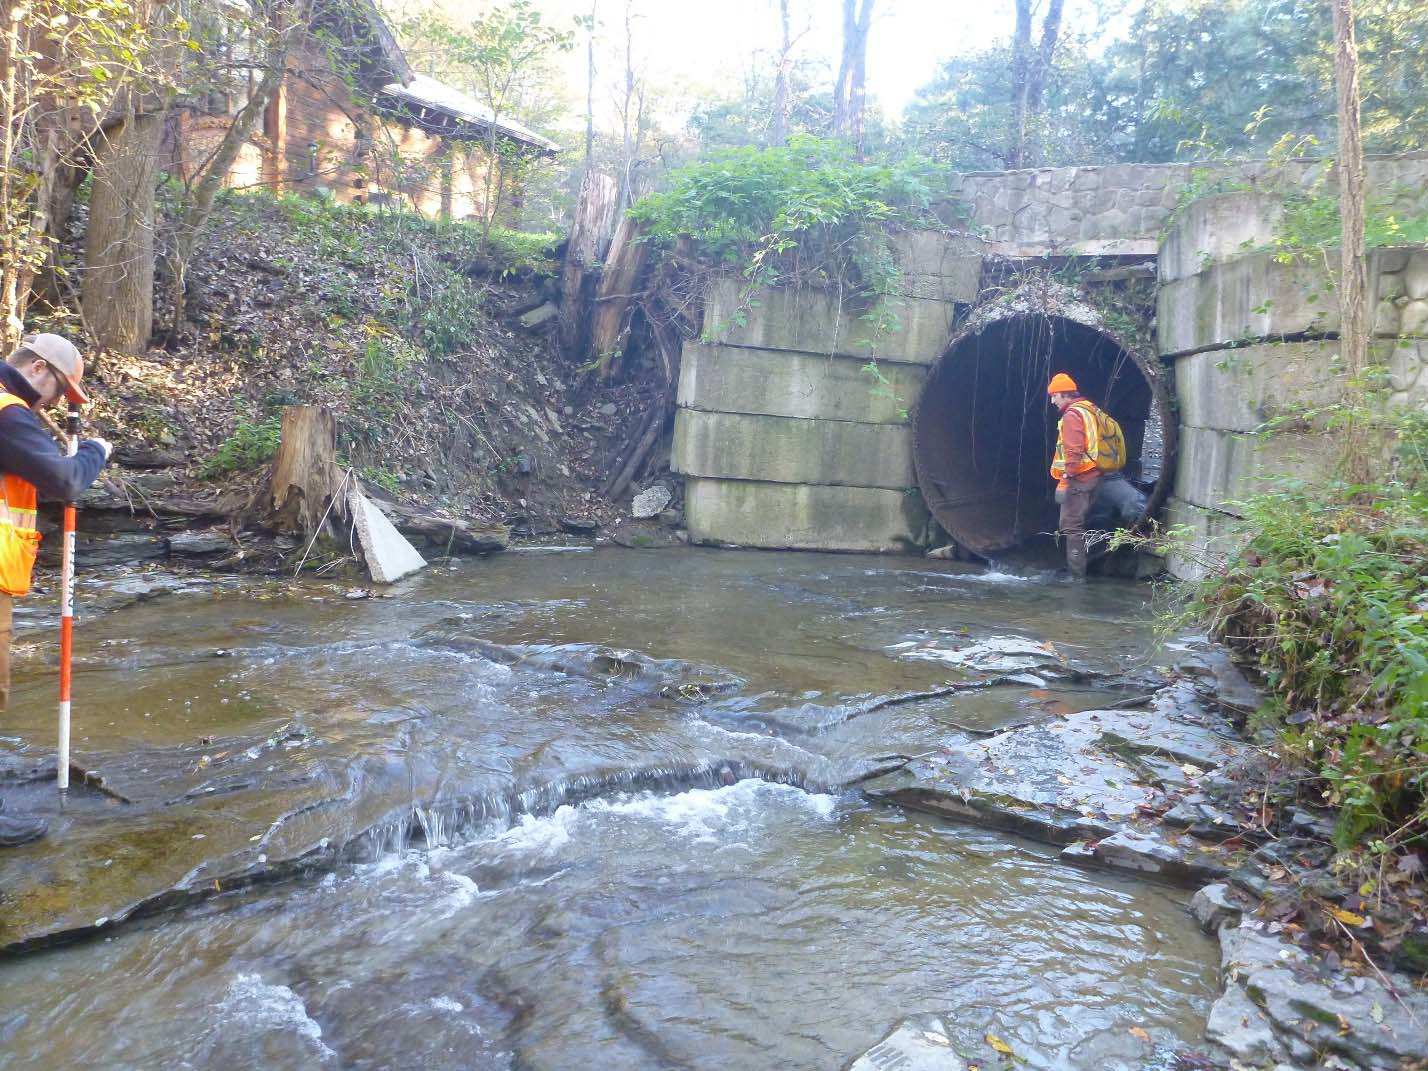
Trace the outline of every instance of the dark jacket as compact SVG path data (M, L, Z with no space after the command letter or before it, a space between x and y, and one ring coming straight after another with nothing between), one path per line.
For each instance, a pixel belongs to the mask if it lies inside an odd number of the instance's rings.
M105 463L104 449L92 441L82 441L74 458L65 456L56 441L31 408L40 397L16 367L0 362L0 388L26 402L25 406L10 405L0 410L0 473L15 475L35 485L40 499L63 501L75 499L94 482Z

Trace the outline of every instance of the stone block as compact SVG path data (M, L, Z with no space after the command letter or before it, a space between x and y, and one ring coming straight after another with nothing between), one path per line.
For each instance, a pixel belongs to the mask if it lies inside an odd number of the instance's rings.
M1267 489L1268 482L1280 478L1313 480L1329 475L1338 459L1335 437L1314 433L1283 431L1255 436L1216 429L1181 427L1174 493L1178 499L1206 508L1238 514L1237 502Z
M1401 310L1399 316L1398 333L1407 336L1420 336L1428 334L1428 300L1410 300Z
M1404 287L1408 297L1414 300L1428 299L1428 251L1420 251L1412 254L1403 272Z
M1338 330L1339 312L1327 273L1321 264L1305 262L1281 263L1268 253L1253 253L1231 260L1207 265L1202 271L1160 284L1157 302L1158 344L1163 355L1174 355L1283 335L1322 334Z
M804 485L749 481L694 478L686 480L686 524L692 543L728 543L758 548L885 552L913 550L925 527L927 516L920 495L887 489Z
M1272 239L1283 213L1283 198L1256 192L1235 192L1199 198L1184 206L1163 237L1158 261L1159 277L1163 284L1200 273L1206 265L1240 257L1250 250L1267 245Z
M888 383L879 383L865 368L866 362L861 358L817 356L799 353L686 343L681 358L678 403L685 408L723 412L892 424L907 423L906 411L918 397L927 373L921 366L892 363L881 364L878 372Z
M933 230L904 231L893 236L891 242L899 266L905 275L942 277L961 285L946 299L967 302L975 300L980 283L982 241L966 235L955 235Z
M1212 350L1177 358L1174 364L1175 384L1182 425L1250 433L1291 407L1331 404L1339 395L1341 381L1334 366L1338 356L1338 343L1332 339L1297 342L1265 342L1232 349ZM1375 360L1390 360L1395 344L1381 343L1375 346Z
M396 529L383 513L357 490L349 491L348 503L368 570L374 582L382 584L392 583L426 566L426 561Z
M830 290L807 288L768 288L754 294L752 307L740 309L741 288L736 280L727 280L713 287L706 302L704 329L716 341L733 346L792 351L831 356L841 355L927 365L943 353L949 338L955 309L951 302L913 297L887 298L886 309L895 322L887 331L862 318L866 310L852 307L851 302Z
M796 484L817 484L902 489L917 483L912 465L911 428L899 425L679 410L676 415L672 468L685 475Z
M1291 480L1319 480L1328 476L1338 459L1333 438L1323 434L1282 431L1254 436L1213 428L1181 427L1180 448L1175 469L1175 496L1194 505L1238 515L1237 502L1268 489L1268 481L1284 478Z
M1167 568L1171 575L1181 580L1196 581L1218 566L1243 543L1244 535L1239 526L1239 518L1221 511L1205 509L1172 497L1166 508L1166 524L1172 529L1182 529L1185 533L1184 541L1171 549L1166 558Z

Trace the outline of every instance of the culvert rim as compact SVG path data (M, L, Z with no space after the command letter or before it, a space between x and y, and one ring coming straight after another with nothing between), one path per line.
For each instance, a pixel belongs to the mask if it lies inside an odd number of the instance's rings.
M930 462L938 447L929 442L927 401L957 359L958 349L988 330L1018 320L1060 321L1101 336L1131 361L1149 390L1151 407L1146 418L1158 415L1161 432L1161 471L1147 495L1146 509L1131 529L1142 530L1171 494L1174 482L1178 441L1178 430L1167 371L1154 354L1147 354L1128 342L1121 334L1104 323L1090 306L1077 302L1069 308L1049 309L986 308L976 311L949 339L938 358L932 362L911 414L914 470L919 490L930 514L957 545L985 558L1025 544L1035 533L1018 534L1014 528L999 538L981 538L968 530L965 520L947 507L930 470ZM1047 489L1052 485L1047 474ZM1045 468L1051 460L1048 452Z

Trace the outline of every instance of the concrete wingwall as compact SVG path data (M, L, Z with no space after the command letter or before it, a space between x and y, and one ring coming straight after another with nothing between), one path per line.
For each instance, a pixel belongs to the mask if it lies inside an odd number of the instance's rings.
M1331 478L1338 460L1334 438L1312 414L1341 397L1343 377L1338 349L1339 311L1331 267L1319 258L1279 258L1258 250L1270 241L1284 205L1279 198L1241 191L1194 201L1167 233L1159 260L1158 335L1162 357L1173 364L1180 409L1180 455L1167 521L1188 530L1190 539L1168 559L1171 573L1184 579L1196 579L1234 546L1243 500L1279 480L1322 481ZM1391 406L1428 408L1428 247L1371 249L1369 256L1369 306L1374 309L1372 360L1388 369Z
M787 549L887 551L905 550L923 540L928 516L915 487L908 410L918 396L929 365L947 345L957 304L974 300L980 286L981 244L927 231L900 236L896 244L903 271L903 293L887 303L898 320L897 330L878 330L830 290L773 289L746 296L736 279L715 286L705 302L705 336L716 341L685 343L677 397L673 468L686 479L686 523L693 542Z

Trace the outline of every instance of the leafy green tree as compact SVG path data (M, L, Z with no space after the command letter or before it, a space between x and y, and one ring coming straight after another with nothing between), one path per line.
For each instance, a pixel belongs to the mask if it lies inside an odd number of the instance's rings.
M506 190L532 164L523 150L503 142L495 125L502 119L515 118L536 123L549 117L550 87L555 81L551 63L555 56L575 47L575 29L562 29L547 22L534 0L508 0L465 24L438 14L422 13L402 22L402 34L412 45L412 59L429 74L474 93L489 110L492 121L484 141L485 156L483 237L486 241Z

